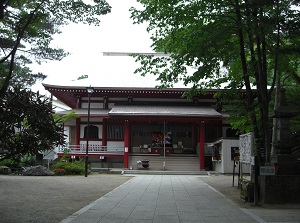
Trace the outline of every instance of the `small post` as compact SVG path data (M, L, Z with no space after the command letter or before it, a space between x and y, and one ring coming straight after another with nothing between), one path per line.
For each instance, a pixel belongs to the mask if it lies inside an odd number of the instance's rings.
M164 156L163 167L164 172L165 170L166 166L165 168L165 163L166 149L165 144L166 146L166 139L165 141L166 137L166 131L165 120L164 122L164 137L163 144L164 142L163 148L164 154L163 152Z
M240 188L241 180L241 167L240 169L241 165L241 163L242 162L238 161L238 190Z
M258 156L254 156L254 205L257 206L258 204L259 197L258 196L258 190L259 192L258 188L259 186L258 182L259 170L258 160Z
M90 126L89 120L90 122L90 99L91 95L94 91L94 88L90 86L85 89L87 89L88 97L88 111L87 130L86 134L87 138L86 145L85 164L85 177L89 176L88 175L88 154L89 140L89 136L90 132L89 131L90 127L89 124Z
M234 187L234 183L235 179L234 180L235 176L235 162L236 162L234 158L233 165L233 176L232 183L232 187Z

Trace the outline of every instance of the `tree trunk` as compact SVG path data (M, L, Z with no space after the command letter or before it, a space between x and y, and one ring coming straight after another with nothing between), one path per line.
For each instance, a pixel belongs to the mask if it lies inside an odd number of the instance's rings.
M255 139L260 139L261 137L257 121L256 113L255 112L254 99L255 97L252 90L250 82L249 75L250 75L249 70L255 75L257 69L255 63L256 65L254 54L254 50L252 38L249 37L249 41L252 41L252 57L250 66L247 65L247 61L245 49L245 44L242 25L242 18L240 10L239 2L240 1L236 0L236 6L237 24L238 30L237 34L239 39L240 51L241 60L243 71L243 79L245 82L247 98L247 110L249 111L250 115L249 115L251 120L252 130ZM260 148L260 144L261 144L260 140L255 140L256 147ZM247 31L251 32L251 27L247 27L250 29ZM258 153L257 149L255 152ZM261 154L256 154L259 155Z

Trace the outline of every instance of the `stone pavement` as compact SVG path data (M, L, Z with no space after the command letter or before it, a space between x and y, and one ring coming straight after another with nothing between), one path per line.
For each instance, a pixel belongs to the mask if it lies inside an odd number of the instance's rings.
M177 222L186 223L190 222L209 223L213 222L218 223L249 223L258 222L260 223L273 222L272 218L273 212L265 213L259 213L256 209L240 208L239 206L227 199L221 194L207 184L203 182L199 176L181 175L139 175L80 210L61 222L62 223L107 223L112 222L117 223L122 222L131 223L135 222L142 223L150 222L157 223L175 223ZM295 212L294 214L282 212L289 217L288 222L300 222L300 213ZM267 217L269 221L264 220L260 216ZM283 217L281 222L286 222Z

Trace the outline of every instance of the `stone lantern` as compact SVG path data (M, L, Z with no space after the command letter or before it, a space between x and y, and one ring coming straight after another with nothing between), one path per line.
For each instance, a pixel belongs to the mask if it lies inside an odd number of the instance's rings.
M272 162L277 164L277 165L281 166L280 171L281 174L291 174L290 171L294 172L293 169L297 165L297 158L291 154L292 150L295 146L292 139L292 133L290 129L290 119L295 116L299 114L299 111L296 111L294 107L287 105L285 98L285 90L283 87L280 91L279 99L279 103L277 108L273 117L276 119L275 134L275 139L273 142L273 148L271 152Z
M293 151L296 145L293 144L292 135L290 128L290 119L300 113L294 107L288 106L285 100L285 89L281 89L280 92L278 106L273 117L276 122L275 126L275 131L272 150L271 155L272 162L275 168L275 175L259 175L260 198L260 202L265 204L270 203L276 204L291 203L300 203L300 195L299 191L300 177L300 163L296 155Z

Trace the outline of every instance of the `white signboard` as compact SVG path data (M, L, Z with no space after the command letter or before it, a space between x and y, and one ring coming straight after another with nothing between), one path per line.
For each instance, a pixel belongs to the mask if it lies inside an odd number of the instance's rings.
M240 158L240 162L249 163L251 163L251 159L253 148L253 137L252 133L248 133L239 136L239 146Z
M275 175L275 167L273 166L260 166L260 175Z

